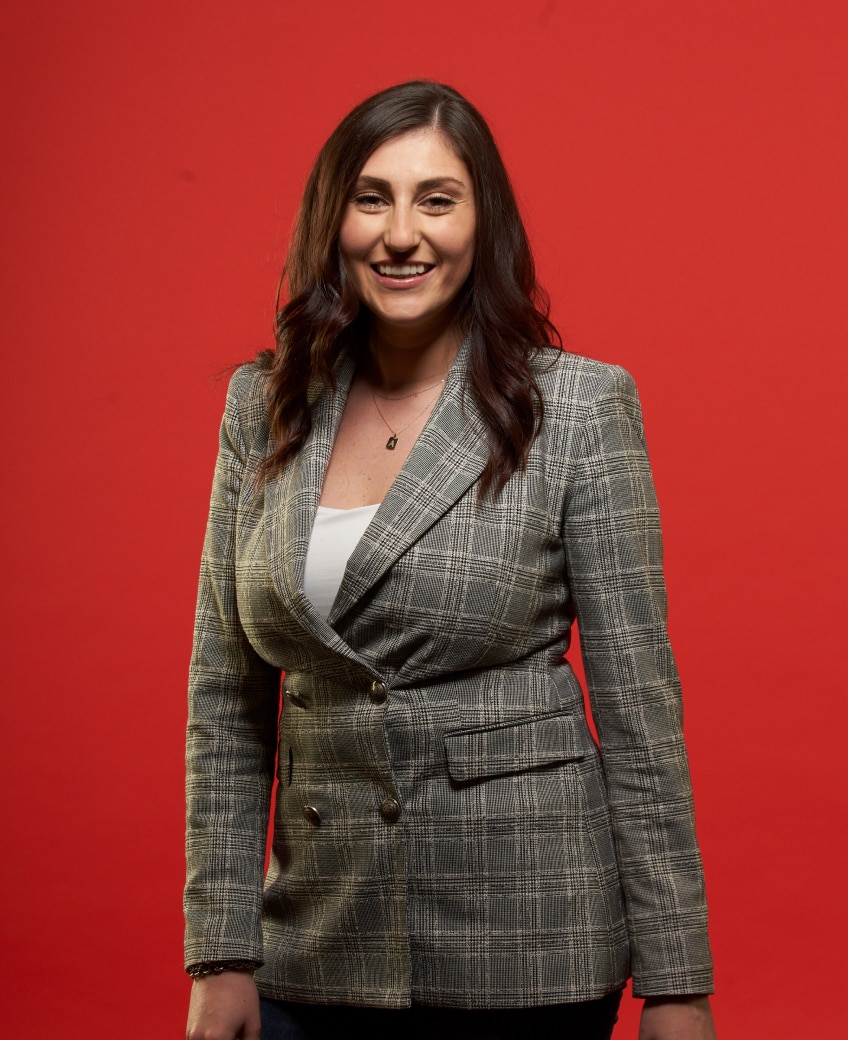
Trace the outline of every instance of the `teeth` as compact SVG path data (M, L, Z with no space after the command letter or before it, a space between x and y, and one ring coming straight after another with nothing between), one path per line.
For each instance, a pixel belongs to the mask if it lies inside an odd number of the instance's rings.
M376 265L379 274L383 276L392 277L408 277L425 273L427 266L426 264L405 264L399 265L381 264Z

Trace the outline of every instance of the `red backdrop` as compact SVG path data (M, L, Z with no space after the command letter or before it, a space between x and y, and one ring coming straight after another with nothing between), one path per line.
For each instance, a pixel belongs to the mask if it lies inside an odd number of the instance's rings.
M4 620L2 942L5 1034L37 1038L180 1036L189 986L181 973L182 757L186 674L198 561L224 388L215 373L269 343L274 292L293 212L311 161L331 127L358 99L392 82L423 75L455 84L489 117L514 178L558 323L570 349L629 367L640 387L667 535L671 623L687 696L686 715L718 965L716 1013L722 1040L832 1035L842 1014L844 913L843 814L845 524L844 475L846 284L846 4L832 0L543 0L415 5L247 0L242 4L177 0L27 0L2 14L2 97L8 131L3 177ZM626 1008L621 1035L634 1037L635 1006Z

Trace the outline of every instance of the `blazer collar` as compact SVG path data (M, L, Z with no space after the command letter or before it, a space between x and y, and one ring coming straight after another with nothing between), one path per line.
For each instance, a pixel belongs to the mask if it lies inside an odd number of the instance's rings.
M402 468L349 561L333 609L325 622L303 592L305 560L320 492L354 372L354 357L342 356L337 368L337 391L320 393L313 405L311 434L295 460L268 487L268 546L271 569L289 609L305 627L335 649L347 649L333 628L391 567L477 480L487 461L485 426L466 388L467 338L451 367L444 390Z

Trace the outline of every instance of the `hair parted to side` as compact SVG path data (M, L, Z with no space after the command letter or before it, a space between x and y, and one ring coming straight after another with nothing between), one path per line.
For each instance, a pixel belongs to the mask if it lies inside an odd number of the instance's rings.
M523 466L542 418L542 403L529 363L536 352L562 341L548 317L550 301L537 283L531 250L507 173L488 126L476 109L453 88L431 81L412 81L388 88L362 102L343 119L322 148L309 177L301 203L280 286L286 288L287 302L278 310L276 322L277 350L260 356L268 371L267 389L270 419L276 450L266 459L263 474L272 475L297 453L312 428L307 390L314 379L335 390L335 364L345 347L358 348L367 339L367 315L346 278L338 247L339 229L360 172L369 156L383 143L406 133L427 128L441 131L472 175L477 219L473 268L458 301L457 320L470 341L467 386L485 421L490 456L480 482L480 494L498 493L512 474Z

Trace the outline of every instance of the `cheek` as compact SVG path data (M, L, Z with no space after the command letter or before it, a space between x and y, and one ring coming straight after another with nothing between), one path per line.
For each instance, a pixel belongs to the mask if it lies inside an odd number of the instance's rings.
M470 273L472 268L475 254L473 240L469 241L466 237L453 243L450 252L446 251L443 255L450 258L450 265L452 269L454 278L459 282L464 282Z
M360 258L370 249L366 230L354 216L350 216L343 221L339 232L339 246L343 259L350 260Z
M473 261L475 249L475 233L473 227L456 227L450 235L445 238L442 245L443 255L449 256L456 264L470 268Z

